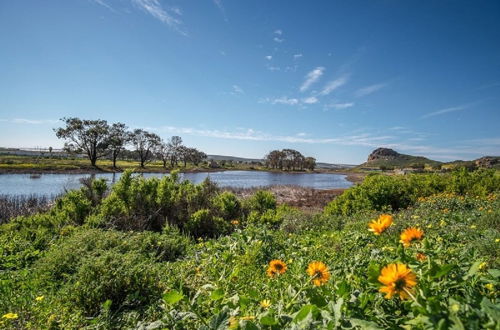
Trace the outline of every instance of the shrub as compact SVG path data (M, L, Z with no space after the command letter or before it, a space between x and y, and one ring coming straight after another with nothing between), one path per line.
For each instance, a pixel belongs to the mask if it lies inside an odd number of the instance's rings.
M275 196L269 191L259 190L248 200L248 206L251 211L256 211L261 214L266 212L268 210L272 210L276 209L277 203Z
M94 257L87 257L83 259L81 264L71 279L63 288L61 293L65 302L82 310L89 316L95 315L106 301L111 301L111 309L115 311L125 308L135 308L146 305L160 297L159 277L160 271L159 265L155 264L137 252L121 253L111 250Z
M222 218L217 216L213 215L210 210L206 209L202 209L194 213L189 219L184 228L186 232L195 237L214 237L229 232L230 228L229 223Z
M241 217L242 213L241 203L235 195L231 192L225 191L215 197L213 203L217 210L224 219L229 220L237 219Z

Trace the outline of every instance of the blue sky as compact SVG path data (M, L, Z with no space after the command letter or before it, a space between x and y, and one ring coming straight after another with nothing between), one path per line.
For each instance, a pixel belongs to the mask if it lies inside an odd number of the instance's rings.
M196 147L208 153L260 158L274 148L294 148L321 161L340 163L361 163L374 148L384 146L406 153L427 156L436 160L473 159L485 155L500 155L500 1L395 1L387 0L355 1L103 0L0 1L0 147L60 147L63 143L55 137L52 128L59 126L58 119L67 116L125 122L129 127L150 129L166 139L179 134L187 145Z

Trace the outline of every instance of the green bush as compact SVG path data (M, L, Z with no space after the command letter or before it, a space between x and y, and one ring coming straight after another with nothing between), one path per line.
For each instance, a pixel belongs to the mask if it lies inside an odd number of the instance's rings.
M62 288L61 295L65 303L82 310L87 315L92 316L99 312L103 304L110 300L112 310L116 310L140 307L159 299L162 291L159 285L160 266L137 252L120 253L111 249L97 256L84 258L69 282Z
M349 215L357 212L370 210L383 211L394 211L414 205L419 197L424 197L443 192L448 192L463 195L484 196L500 190L500 175L498 171L492 170L480 170L472 172L463 169L447 174L415 174L404 176L369 175L362 183L349 189L331 202L325 208L325 215Z
M215 197L213 203L216 208L222 217L227 220L232 220L241 218L242 214L242 208L241 203L238 199L233 193L225 191Z
M247 201L248 206L251 211L256 211L261 214L267 211L276 209L277 203L275 196L269 191L259 190Z
M45 254L35 265L35 270L44 281L48 283L68 280L81 266L87 258L96 258L108 251L113 251L119 254L125 254L130 252L139 253L145 258L155 261L172 261L184 255L189 244L189 239L183 236L176 230L172 228L167 228L163 233L145 232L126 233L112 230L90 229L83 229L77 230L70 236L66 238L62 238L56 245L48 250Z
M192 214L188 221L185 225L184 228L187 233L195 237L215 237L222 234L228 233L230 229L230 224L222 218L217 216L214 216L210 210L206 209L196 211L194 214Z

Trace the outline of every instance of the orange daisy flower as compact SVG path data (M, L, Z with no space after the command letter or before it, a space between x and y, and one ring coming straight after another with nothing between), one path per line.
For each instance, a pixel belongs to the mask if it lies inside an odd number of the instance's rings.
M419 240L423 238L424 232L418 228L413 227L405 229L401 234L400 237L400 241L405 247L409 247L412 240Z
M330 279L330 274L327 266L322 262L320 262L316 261L309 264L307 270L307 274L312 277L312 281L315 286L320 286L325 283Z
M287 265L283 261L276 259L275 260L271 260L268 267L266 272L269 277L274 277L281 274L285 273L287 270Z
M369 228L370 226L369 231L372 231L375 235L379 235L392 225L393 221L393 217L391 215L385 214L381 214L378 219L374 220L373 220L368 224Z
M391 299L395 295L399 295L401 299L409 299L412 289L417 283L417 279L415 274L404 264L398 263L396 264L390 264L384 267L381 271L378 281L385 285L378 290L381 292L386 294L385 297L387 299Z

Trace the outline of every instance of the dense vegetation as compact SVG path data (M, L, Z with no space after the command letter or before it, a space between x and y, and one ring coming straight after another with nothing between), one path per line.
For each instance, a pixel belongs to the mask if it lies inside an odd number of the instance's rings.
M177 175L149 181L127 172L109 191L104 181L94 181L59 198L51 209L42 213L18 217L0 226L0 326L6 328L113 328L166 329L351 328L499 328L500 310L498 300L499 277L498 248L500 242L500 175L493 171L459 172L440 175L413 175L402 177L371 176L336 199L320 214L305 213L284 205L278 205L272 193L261 191L242 201L231 193L221 191L209 181L197 185L179 181Z

